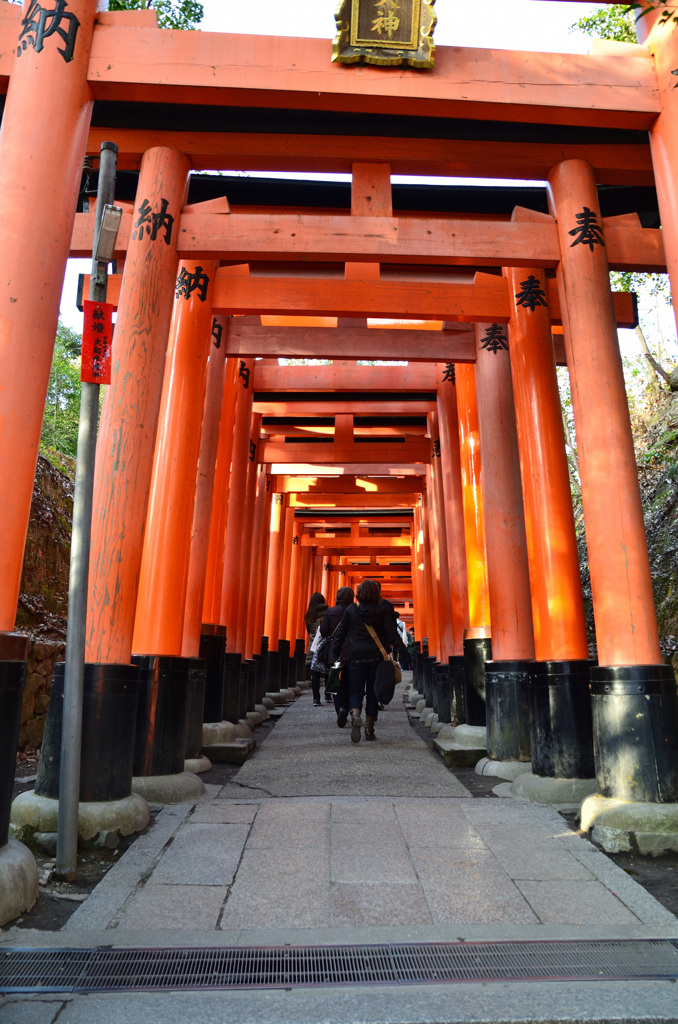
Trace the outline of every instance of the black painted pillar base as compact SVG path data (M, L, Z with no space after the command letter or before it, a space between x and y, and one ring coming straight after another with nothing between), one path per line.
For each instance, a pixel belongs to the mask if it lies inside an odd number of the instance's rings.
M184 769L188 699L188 678L191 659L174 656L148 655L132 655L132 662L138 669L137 711L133 769L134 776L152 776L180 774Z
M497 761L530 761L530 720L528 700L529 676L529 660L502 660L498 661L486 661L485 666L487 744L488 757Z
M278 650L268 650L265 654L265 693L280 693L280 655Z
M85 663L83 685L82 735L79 802L105 802L125 799L131 795L137 716L139 667L135 664L107 664ZM64 677L65 665L62 661L55 666L35 787L35 794L55 800L59 799L60 764L64 701ZM182 771L184 756L184 738L183 733L180 754Z
M586 660L534 661L529 664L530 685L528 691L533 774L544 778L592 779L595 774L590 687L590 662Z
M434 667L434 688L437 694L437 705L436 709L439 722L443 724L452 724L452 686L449 663Z
M594 752L598 794L604 797L633 802L678 803L678 692L672 667L663 664L634 666L595 666L590 669Z
M466 718L466 724L473 726L486 726L485 691L485 663L491 659L491 637L470 636L466 635L463 640L465 672L465 691L464 695ZM464 632L475 632L470 630Z
M204 711L203 722L219 722L223 720L224 659L226 648L226 627L218 624L202 624L201 631L199 654L200 658L205 660L206 667Z
M296 671L295 672L295 681L298 683L304 683L306 680L306 656L304 640L297 638L295 642L294 653Z
M23 694L26 677L26 662L28 638L18 634L0 634L0 703L0 849L7 844L21 717Z
M450 681L452 706L451 711L451 721L453 725L466 724L466 716L465 695L466 689L465 660L463 655L448 656L448 666Z
M413 678L412 683L413 687L418 693L422 693L422 689L423 683L421 673L422 662L421 661L421 644L419 641L415 641L413 655L412 664Z
M241 654L237 652L230 652L226 651L224 657L224 681L223 716L224 720L237 724L240 718L241 682Z
M290 647L290 642L285 639L280 639L278 643L279 667L279 690L287 690L289 686Z
M428 656L422 656L422 664L420 673L420 677L423 685L423 692L426 708L433 708L433 669L436 659Z
M203 726L203 717L205 702L206 661L201 658L190 658L189 662L188 685L188 699L186 729L185 760L192 760L200 758L201 753Z

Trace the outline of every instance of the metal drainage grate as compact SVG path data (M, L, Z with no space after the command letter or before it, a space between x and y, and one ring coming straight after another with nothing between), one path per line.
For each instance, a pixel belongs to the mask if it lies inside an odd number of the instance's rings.
M678 979L678 940L600 941L505 942L307 947L172 949L13 949L0 951L0 992L71 992L250 988L472 981L531 980Z

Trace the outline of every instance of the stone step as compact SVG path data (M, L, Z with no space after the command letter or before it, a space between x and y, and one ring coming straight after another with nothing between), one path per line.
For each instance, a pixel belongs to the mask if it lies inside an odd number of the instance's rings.
M202 749L203 753L214 763L219 763L242 764L253 751L257 745L255 739L237 739L229 743L216 743L205 746Z

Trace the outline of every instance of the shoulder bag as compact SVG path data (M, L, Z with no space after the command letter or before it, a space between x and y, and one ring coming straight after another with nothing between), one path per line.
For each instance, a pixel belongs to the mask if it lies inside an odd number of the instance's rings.
M400 666L386 651L378 637L374 628L365 624L366 628L372 637L381 652L383 661L378 667L374 685L375 695L379 702L386 705L392 700L395 689L395 685L401 681L402 675Z

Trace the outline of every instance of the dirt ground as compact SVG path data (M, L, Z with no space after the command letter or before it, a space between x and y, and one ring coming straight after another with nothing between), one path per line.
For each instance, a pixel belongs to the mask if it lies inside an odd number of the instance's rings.
M132 836L125 839L114 849L95 848L80 851L76 877L74 883L59 883L52 878L54 857L36 847L33 851L38 865L40 881L40 895L35 907L12 924L21 927L50 931L58 931L71 915L136 838ZM678 916L678 854L667 854L657 857L644 857L632 852L608 856L658 900L667 909ZM14 796L35 786L39 751L29 750L18 755L14 789ZM496 799L492 791L497 779L479 776L472 771L455 770L454 773L476 799ZM216 765L201 777L205 783L223 785L237 773L238 766ZM274 726L275 721L264 723L257 735L258 745L263 742ZM432 744L431 733L411 720L411 724L428 744ZM577 832L575 815L564 816L570 828Z

